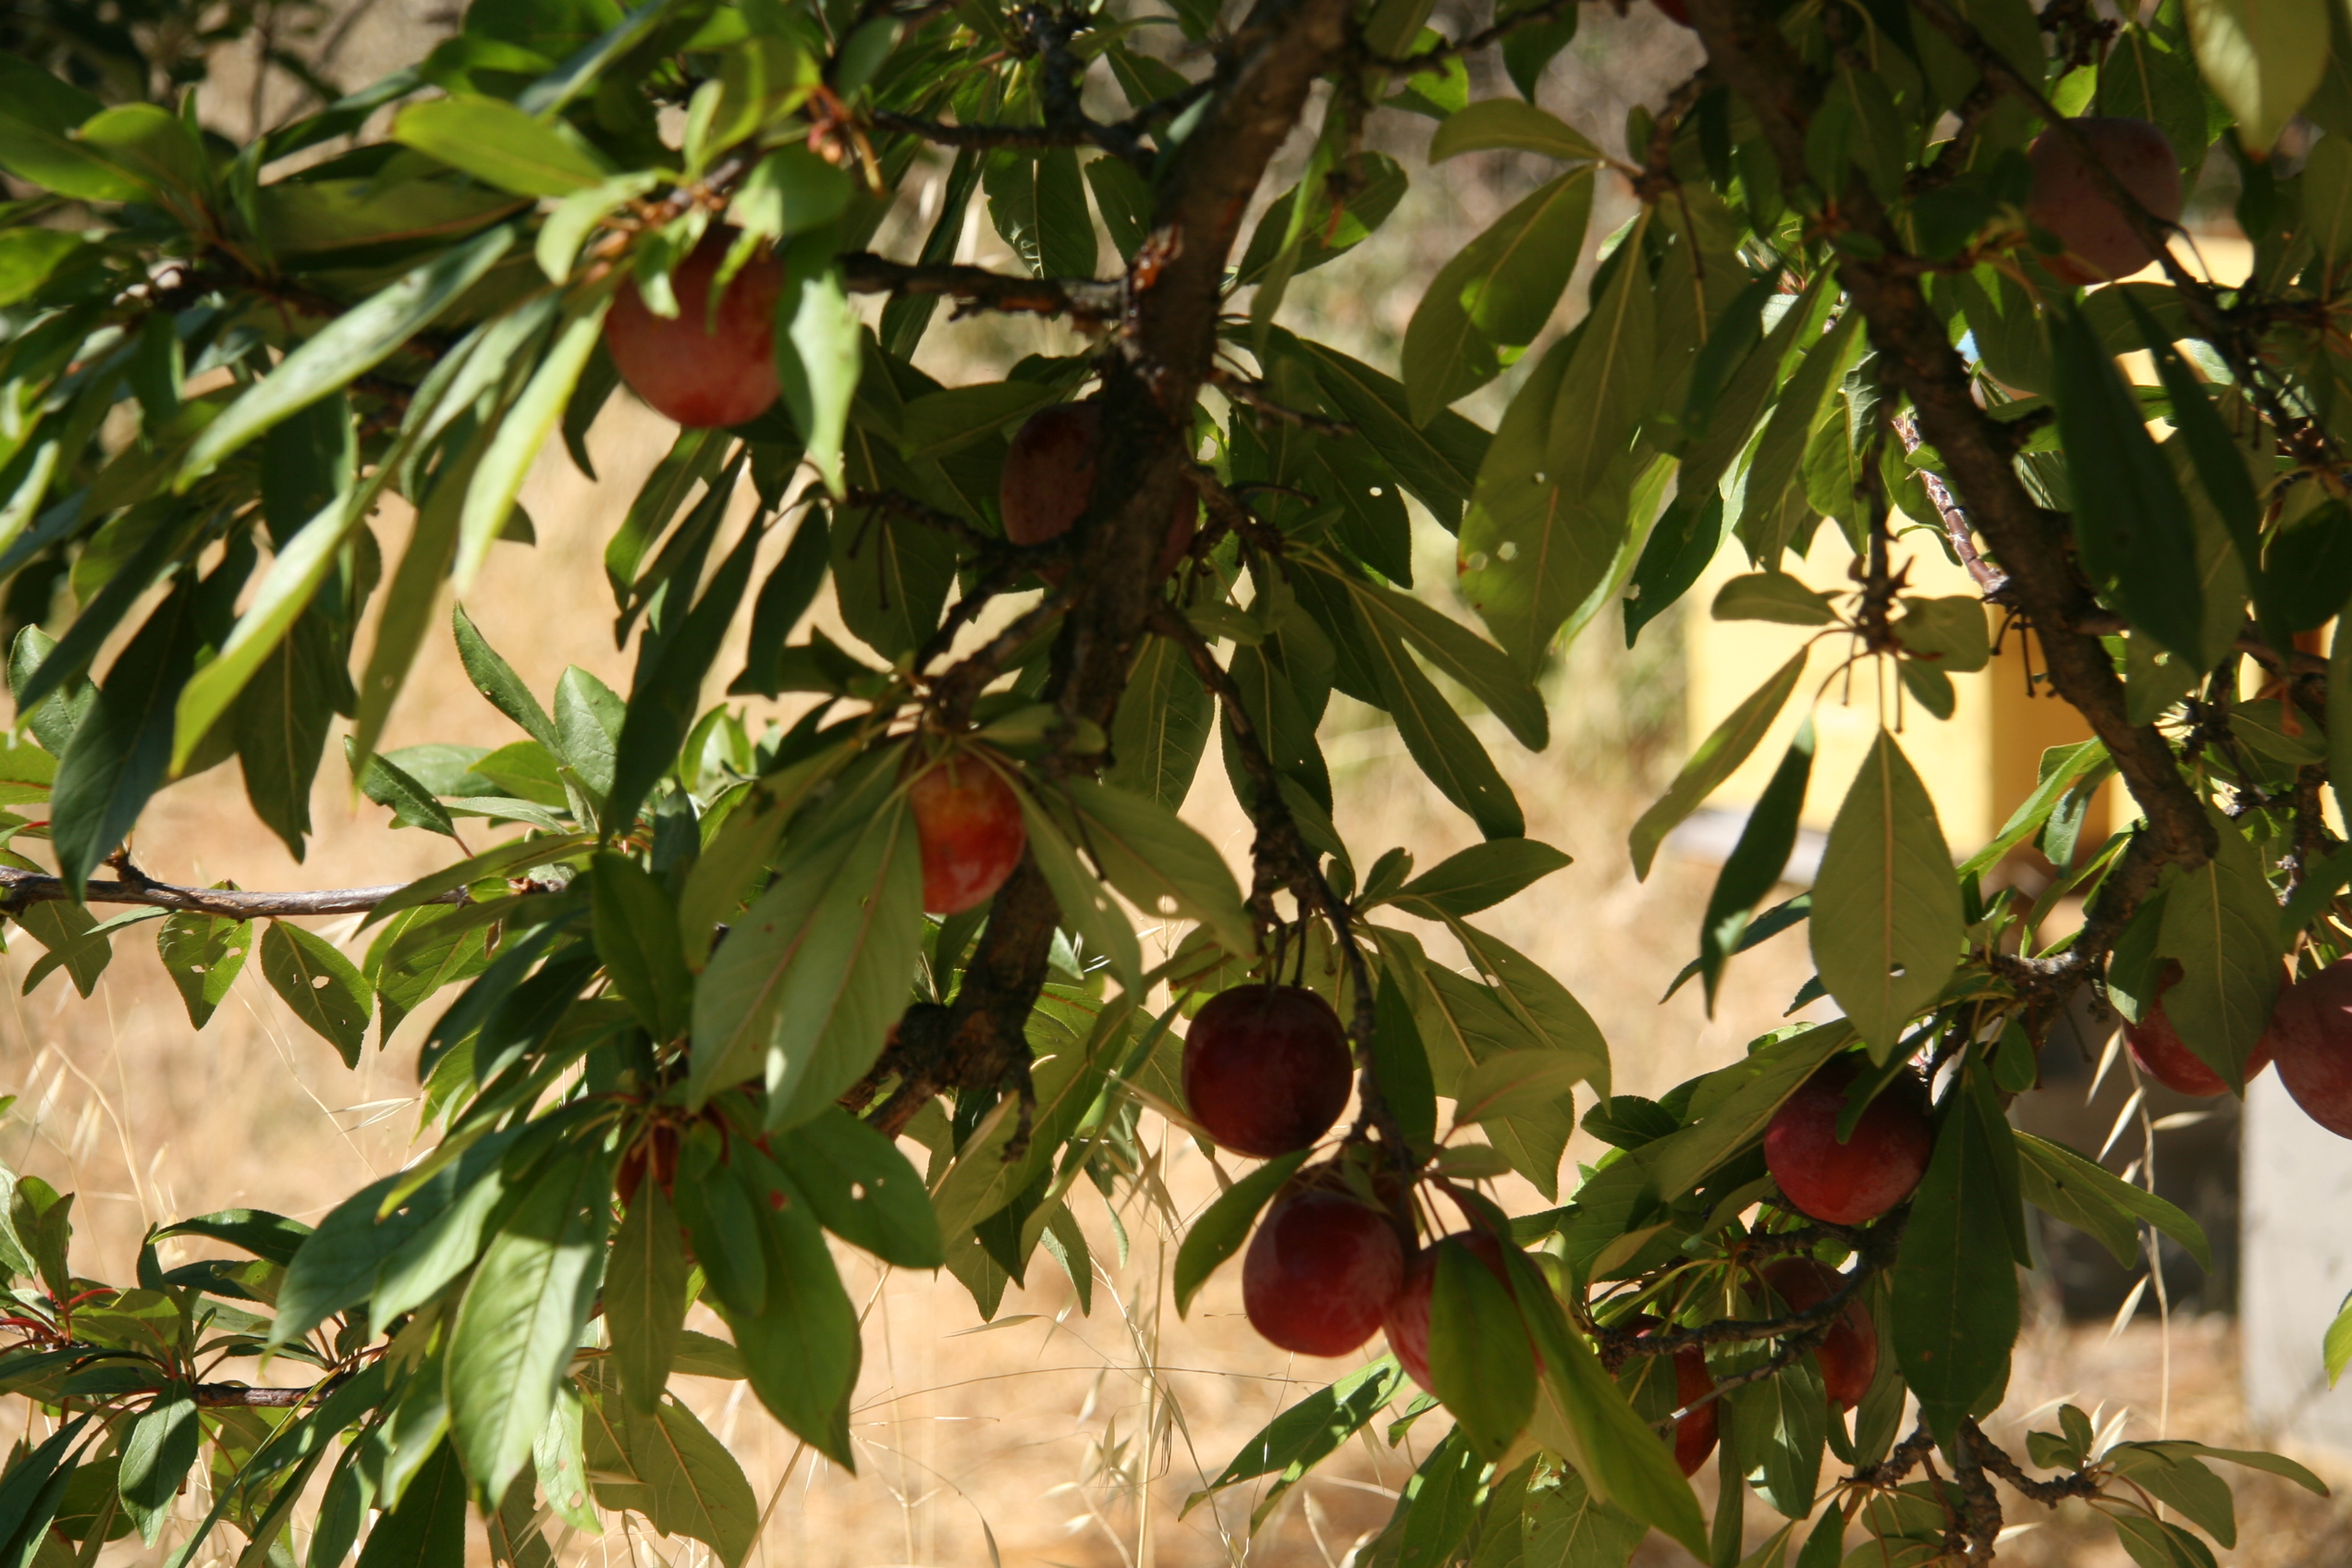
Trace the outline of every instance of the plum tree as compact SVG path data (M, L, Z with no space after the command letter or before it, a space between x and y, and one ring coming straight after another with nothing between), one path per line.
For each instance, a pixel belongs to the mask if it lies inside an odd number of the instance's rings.
M675 311L658 314L633 280L621 285L604 324L604 343L620 377L648 406L684 427L703 428L736 425L757 417L777 402L780 388L772 349L776 303L783 283L781 267L766 255L751 255L732 275L713 303L712 291L731 251L729 235L717 230L669 273L668 287Z
M669 1390L673 1372L726 1366L807 1452L850 1472L864 1339L836 1250L956 1279L992 1319L1018 1288L1092 1302L1088 1226L1136 1272L1165 1264L1180 1313L1237 1281L1250 1321L1297 1354L1355 1356L1386 1319L1403 1368L1367 1358L1221 1463L1145 1431L1133 1472L1216 1495L1407 1421L1423 1463L1366 1562L1532 1561L1539 1538L1633 1544L1650 1527L1710 1562L1740 1557L1750 1494L1785 1519L1758 1559L1992 1562L2021 1496L2081 1498L2139 1561L2203 1562L2218 1506L2157 1518L2153 1475L2210 1503L2228 1451L2058 1415L2017 1432L2018 1258L2040 1223L2201 1254L2197 1223L2151 1190L2163 1123L2101 1160L2012 1124L2069 1021L2179 969L2132 1042L2152 1076L2199 1084L2164 1033L2259 1068L2265 1009L2285 1085L2319 1123L2352 1134L2352 860L2324 800L2352 789L2352 641L2303 646L2352 601L2352 416L2331 347L2351 305L2352 79L2323 28L2229 28L2189 7L1658 0L1579 40L1575 0L849 5L814 0L470 0L372 84L299 47L289 1L141 0L118 28L66 27L55 5L0 11L0 582L15 728L0 752L0 911L24 980L94 995L119 944L149 939L200 1031L236 988L269 990L353 1072L374 1035L422 1112L381 1182L326 1194L289 1153L267 1173L315 1223L247 1207L159 1225L110 1281L44 1145L0 1189L0 1386L27 1408L1 1475L0 1542L19 1564L92 1562L127 1528L170 1560L440 1564L478 1511L499 1562L538 1563L618 1510L743 1568L764 1516L736 1458ZM1746 819L1689 941L1707 1005L1790 1017L1655 1098L1513 929L1599 907L1607 875L1536 840L1495 747L1540 752L1612 679L1567 646L1598 625L1656 655L1697 584L1784 648L1628 833L1637 877L1720 790ZM1969 843L1905 753L1988 658L1996 619L2075 729L1998 831ZM410 883L259 890L150 804L233 756L254 819L312 866L397 826L441 851ZM2226 288L2190 273L2084 289L2161 258L2187 169L2255 259ZM1518 193L1425 280L1404 195L1431 171ZM459 667L501 733L406 739L444 600ZM559 484L596 486L609 622L525 552L582 515ZM1813 970L1791 1010L1742 986L1747 949L1800 929ZM332 737L367 815L321 847L311 815ZM1602 112L1550 65L1570 43L1625 73L1632 113ZM1380 818L1324 741L1392 730ZM533 683L497 650L520 635L612 662ZM1810 888L1775 903L1810 805L1831 818ZM122 1125L124 1181L152 1196L159 1130ZM1813 744L1829 708L1857 741L1823 797ZM1456 852L1365 839L1432 808ZM678 427L640 464L622 386ZM1714 1527L1686 1476L1727 1442ZM2131 797L2103 842L2079 830L2111 780ZM492 582L530 586L531 623L496 626ZM217 1357L267 1354L280 1387L227 1381ZM1395 341L1354 306L1378 290L1408 318ZM1445 1409L1403 1403L1436 1356Z
M2178 156L2162 129L2148 120L2125 117L2094 117L2071 120L2044 131L2030 148L2031 185L2024 211L2028 221L2057 238L2063 251L2042 259L2043 267L2066 283L2089 284L2135 274L2156 258L2157 250L2094 170L2101 171L2161 224L2178 220L2184 201Z
M1250 985L1221 992L1203 1006L1184 1037L1181 1078L1190 1113L1221 1147L1256 1158L1273 1158L1308 1147L1329 1132L1346 1105L1353 1084L1353 1062L1343 1026L1329 1003L1311 990L1292 986Z
M1862 1070L1849 1058L1840 1058L1814 1073L1775 1113L1763 1137L1766 1166L1794 1207L1813 1219L1844 1225L1864 1224L1879 1218L1910 1195L1926 1171L1936 1137L1926 1117L1924 1094L1916 1077L1901 1072L1876 1093L1845 1138L1839 1137L1839 1123L1847 1108L1849 1090Z

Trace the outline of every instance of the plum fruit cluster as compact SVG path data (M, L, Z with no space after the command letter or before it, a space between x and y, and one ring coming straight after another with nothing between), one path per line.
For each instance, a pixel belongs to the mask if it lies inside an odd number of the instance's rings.
M1348 1354L1382 1330L1395 1357L1418 1385L1435 1390L1428 1358L1432 1293L1439 1258L1448 1248L1468 1253L1512 1292L1500 1237L1479 1229L1459 1231L1416 1249L1403 1205L1373 1201L1345 1171L1341 1158L1304 1168L1274 1196L1243 1259L1244 1314L1263 1339L1293 1354L1328 1357ZM1335 1124L1350 1095L1354 1063L1341 1020L1320 995L1300 986L1254 984L1220 992L1201 1008L1185 1040L1182 1067L1183 1091L1194 1120L1220 1147L1268 1159L1310 1148ZM1715 1446L1717 1417L1712 1403L1699 1405L1676 1419L1673 1447L1685 1474L1693 1473ZM1714 1389L1701 1351L1693 1346L1674 1355L1677 1408L1690 1407ZM1868 1366L1875 1367L1875 1339L1868 1341ZM1852 1331L1843 1319L1832 1336Z

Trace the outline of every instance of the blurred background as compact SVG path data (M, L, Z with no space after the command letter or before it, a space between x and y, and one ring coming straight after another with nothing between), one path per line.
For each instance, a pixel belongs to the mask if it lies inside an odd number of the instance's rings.
M1209 1155L1159 1125L1146 1178L1116 1205L1081 1214L1092 1244L1091 1313L1045 1253L989 1323L954 1280L884 1271L844 1254L867 1318L854 1476L802 1453L738 1384L681 1378L687 1398L742 1458L768 1510L753 1562L870 1568L906 1564L1342 1564L1371 1537L1436 1432L1419 1425L1391 1444L1381 1423L1258 1518L1262 1485L1194 1499L1252 1433L1290 1403L1358 1364L1289 1359L1248 1330L1231 1268L1178 1320L1167 1295L1173 1250L1191 1217L1220 1189ZM207 1032L194 1035L148 943L128 941L86 1001L60 980L19 996L37 947L11 950L0 1018L0 1088L19 1096L0 1123L0 1160L77 1193L79 1269L125 1279L149 1225L231 1207L268 1207L306 1220L416 1154L415 1021L349 1072L253 974L242 977ZM1607 1034L1619 1091L1652 1095L1730 1060L1782 1016L1811 969L1796 933L1737 959L1710 1019L1695 987L1659 1000L1689 956L1716 867L1759 779L1736 779L1636 882L1623 836L1704 730L1795 644L1792 631L1713 626L1699 609L1661 617L1631 651L1606 612L1546 675L1554 739L1539 755L1475 720L1525 807L1529 832L1574 856L1574 864L1480 920L1563 980ZM2210 1279L2180 1257L2151 1291L2060 1227L2045 1232L2008 1406L1992 1430L2014 1450L2067 1398L2128 1435L2280 1445L2333 1475L2352 1474L2334 1451L2248 1416L2237 1370L2238 1119L2234 1102L2127 1102L2126 1074L2112 1071L2090 1095L2107 1029L2088 1016L2048 1053L2049 1084L2020 1120L2090 1151L2134 1111L2108 1162L2125 1170L2154 1123L2161 1187L2207 1225L2222 1265ZM187 5L181 0L22 0L0 10L0 46L51 65L68 53L120 98L194 84L206 123L240 138L417 58L459 18L442 0ZM552 454L523 494L538 544L501 545L468 610L538 692L575 663L626 689L630 660L612 640L602 547L671 430L622 396L591 435L599 484ZM1286 308L1305 330L1385 368L1428 276L1549 171L1507 154L1462 159L1426 178L1427 121L1385 116L1373 141L1416 177L1395 217L1344 262L1300 279ZM163 879L286 888L397 881L439 868L451 851L357 797L332 745L312 807L320 831L301 865L251 818L232 769L188 779L159 797L136 837L138 864ZM2033 701L2015 636L1941 726L1913 709L1903 739L1933 787L1955 853L1986 839L2033 784L2040 748L2076 737L2059 704ZM1618 153L1629 109L1659 101L1697 64L1692 36L1638 0L1626 15L1597 3L1540 86L1539 102ZM1427 866L1476 837L1420 779L1377 714L1336 696L1325 733L1341 829L1359 865L1403 843ZM2249 1568L2318 1568L2346 1562L2340 1508L2251 1473L2240 1484L2241 1545L2222 1561ZM516 737L466 681L445 638L420 663L386 741L497 745ZM1078 347L1053 325L985 318L934 326L922 358L944 380L992 379L1023 354ZM2011 1499L2004 1562L2101 1568L2125 1561L2105 1526ZM1809 827L1824 828L1876 702L1831 691L1818 712L1825 737ZM1206 760L1184 815L1243 864L1247 828L1214 758ZM687 1566L701 1547L615 1530L566 1541L565 1557ZM1452 540L1418 516L1416 579L1453 614ZM1623 185L1603 176L1584 259L1634 208ZM916 194L876 247L906 251L934 216L937 189ZM1013 264L976 210L958 260ZM1926 592L1966 591L1932 542L1914 553ZM1516 382L1509 376L1464 406L1490 425ZM1805 571L1824 587L1844 577L1825 543ZM1690 1560L1654 1537L1635 1561L1659 1567ZM373 524L394 545L409 520L390 507ZM1408 921L1436 953L1454 951L1442 929ZM127 33L150 63L144 79L118 42ZM1542 1203L1525 1186L1503 1194L1517 1210ZM1580 1133L1571 1163L1599 1151Z

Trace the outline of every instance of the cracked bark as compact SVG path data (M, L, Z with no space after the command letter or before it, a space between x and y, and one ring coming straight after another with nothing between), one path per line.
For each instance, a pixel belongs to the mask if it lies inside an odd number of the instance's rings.
M1121 479L1098 490L1091 510L1073 532L1075 594L1055 648L1047 696L1071 716L1108 729L1161 586L1153 570L1170 509L1192 490L1191 408L1213 364L1227 257L1268 163L1298 122L1313 85L1344 53L1350 8L1345 0L1260 0L1235 32L1218 67L1211 105L1179 152L1159 190L1153 227L1127 279L1121 329L1103 358L1103 447L1096 472ZM892 1056L882 1066L904 1068L899 1085L871 1120L893 1133L944 1087L990 1088L1026 1082L1025 1023L1041 989L1059 910L1041 873L1026 859L999 892L959 991L938 1028L944 1049L925 1052L928 1065ZM1078 765L1058 758L1050 770L1070 775Z
M1942 453L1961 505L2006 577L2010 602L2028 616L2055 691L2083 715L2110 753L2147 822L2095 895L2083 932L2063 958L2023 970L2065 985L2089 974L2167 864L2191 869L2210 860L2217 843L2202 805L2176 766L2170 745L2156 727L2130 722L2124 688L2101 643L2077 626L2099 606L2076 568L2067 521L2037 506L2015 471L2004 433L1972 399L1967 370L1914 276L1902 265L1903 247L1878 202L1857 178L1837 194L1829 222L1877 242L1878 259L1841 255L1837 274L1896 385L1910 398L1922 436ZM1821 87L1758 0L1691 0L1692 18L1716 72L1752 105L1792 190L1807 184L1806 136Z

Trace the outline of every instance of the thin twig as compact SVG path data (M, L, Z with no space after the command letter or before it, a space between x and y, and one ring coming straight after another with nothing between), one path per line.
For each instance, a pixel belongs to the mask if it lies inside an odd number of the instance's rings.
M864 251L840 257L845 285L852 292L951 298L958 302L960 315L980 311L1069 317L1082 325L1097 326L1119 320L1125 309L1126 287L1122 281L1018 277L971 265L945 263L909 264Z

